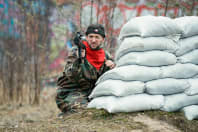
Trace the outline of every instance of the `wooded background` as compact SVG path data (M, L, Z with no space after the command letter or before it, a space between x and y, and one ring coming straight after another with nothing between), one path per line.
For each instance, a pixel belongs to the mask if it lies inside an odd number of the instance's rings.
M73 45L72 39L76 31L84 32L88 25L94 23L99 23L105 26L107 36L106 41L104 46L109 52L114 53L118 44L117 38L122 27L127 21L133 17L146 15L165 16L173 18L188 15L198 15L198 0L74 0L0 0L0 104L9 103L18 103L39 104L41 90L48 84L55 84L58 75L62 72L67 54Z

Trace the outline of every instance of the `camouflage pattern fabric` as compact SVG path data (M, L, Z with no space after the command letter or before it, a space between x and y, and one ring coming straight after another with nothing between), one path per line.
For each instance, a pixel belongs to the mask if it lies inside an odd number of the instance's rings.
M56 100L57 105L61 111L65 113L65 112L69 111L73 111L77 109L84 108L85 108L88 102L87 97L87 93L85 92L79 92L74 90L74 91L67 92L59 91L59 93Z
M56 103L59 109L63 112L71 111L78 108L84 108L86 105L88 101L88 96L91 92L95 85L95 83L99 77L100 76L109 69L109 68L104 65L106 64L103 64L99 71L95 70L97 69L91 65L85 58L80 62L75 53L69 53L63 74L58 78L57 85L58 85L56 99Z

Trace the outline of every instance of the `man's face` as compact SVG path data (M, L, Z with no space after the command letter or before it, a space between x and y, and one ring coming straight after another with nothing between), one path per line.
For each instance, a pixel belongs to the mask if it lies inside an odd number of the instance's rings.
M104 42L104 39L101 35L97 34L91 33L87 35L86 38L91 48L91 49L95 49L99 46Z

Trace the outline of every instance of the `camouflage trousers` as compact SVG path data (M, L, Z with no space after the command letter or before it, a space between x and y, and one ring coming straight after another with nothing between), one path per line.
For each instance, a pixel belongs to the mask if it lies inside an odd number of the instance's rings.
M88 102L88 98L87 96L88 96L86 91L78 91L74 90L66 91L59 89L57 90L56 103L57 105L60 110L65 113L65 112L72 111L76 111L78 109L82 109L86 108Z

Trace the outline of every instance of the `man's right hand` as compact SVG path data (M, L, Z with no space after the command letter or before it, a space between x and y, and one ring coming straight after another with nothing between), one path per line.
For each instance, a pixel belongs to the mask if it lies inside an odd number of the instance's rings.
M80 42L80 38L76 35L73 40L74 44L78 46Z
M74 39L73 40L74 44L78 46L80 46L80 45L82 38L83 35L79 32L78 31L75 35Z
M81 49L81 57L84 58L86 54L86 50L85 49Z

